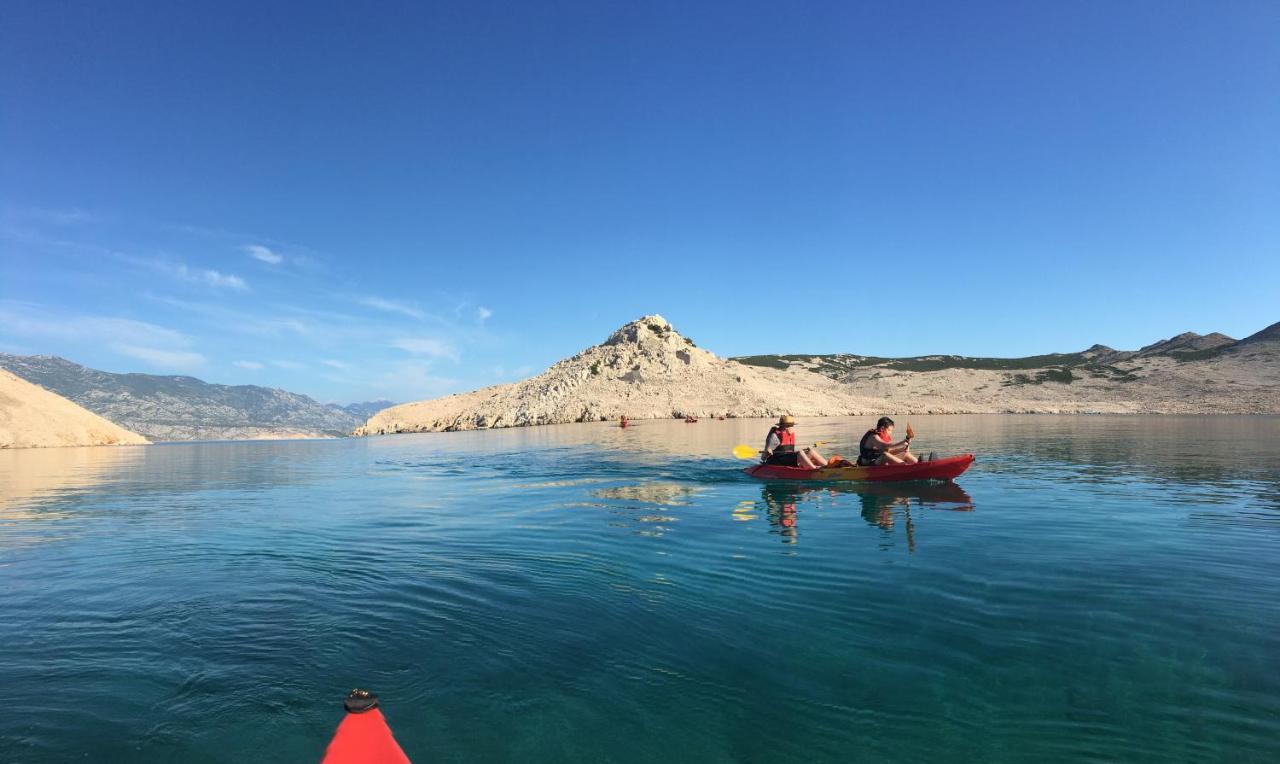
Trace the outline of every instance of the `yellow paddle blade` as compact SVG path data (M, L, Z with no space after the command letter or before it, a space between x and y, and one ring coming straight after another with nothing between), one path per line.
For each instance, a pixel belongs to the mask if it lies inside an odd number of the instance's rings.
M759 457L759 450L747 445L738 445L733 448L733 454L736 458L743 459L754 459Z
M909 421L906 428L906 434L908 439L914 439L915 433Z

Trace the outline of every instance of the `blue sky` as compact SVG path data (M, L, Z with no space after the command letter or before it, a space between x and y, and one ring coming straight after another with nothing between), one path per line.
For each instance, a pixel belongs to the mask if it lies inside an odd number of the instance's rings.
M553 3L348 4L8 2L0 30L0 351L57 354L106 370L192 374L214 382L272 384L334 401L419 398L519 378L601 340L626 320L657 311L701 345L723 355L775 352L1012 355L1080 349L1097 342L1128 349L1186 330L1246 335L1280 319L1280 4L1269 2L898 3Z

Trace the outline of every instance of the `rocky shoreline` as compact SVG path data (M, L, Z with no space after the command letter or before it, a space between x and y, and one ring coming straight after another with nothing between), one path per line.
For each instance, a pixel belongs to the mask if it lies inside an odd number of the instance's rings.
M683 337L661 316L651 315L626 324L602 343L557 363L541 374L520 382L391 407L374 415L353 434L358 436L410 432L455 431L628 419L773 417L785 412L804 417L897 414L1280 414L1280 351L1268 333L1280 334L1274 326L1240 343L1218 334L1194 341L1187 334L1161 344L1162 351L1101 358L1102 347L1091 348L1077 365L1024 366L1012 369L950 368L919 370L896 368L894 358L823 374L812 362L752 363L720 358ZM1172 355L1191 342L1193 352L1211 356L1192 361Z

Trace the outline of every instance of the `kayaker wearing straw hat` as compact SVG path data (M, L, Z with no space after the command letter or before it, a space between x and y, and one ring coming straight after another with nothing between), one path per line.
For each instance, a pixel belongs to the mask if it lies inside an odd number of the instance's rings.
M828 462L813 448L797 449L794 429L795 419L789 415L782 415L777 424L770 429L762 455L762 461L768 464L784 466L798 466L810 469L825 467Z

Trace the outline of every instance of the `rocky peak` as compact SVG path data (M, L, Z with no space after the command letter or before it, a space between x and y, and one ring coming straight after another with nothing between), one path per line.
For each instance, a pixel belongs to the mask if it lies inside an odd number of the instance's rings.
M656 313L642 317L624 325L610 335L602 346L634 346L644 349L657 349L664 346L673 350L683 349L695 345L692 341L679 334L666 319Z
M1199 334L1192 332L1185 332L1170 338L1166 339L1141 347L1138 352L1143 353L1158 352L1185 345L1199 338Z
M1204 336L1194 332L1185 332L1174 337L1145 346L1138 351L1138 356L1145 356L1165 354L1172 352L1185 352L1206 351L1224 347L1234 343L1234 339L1220 333L1212 333Z

